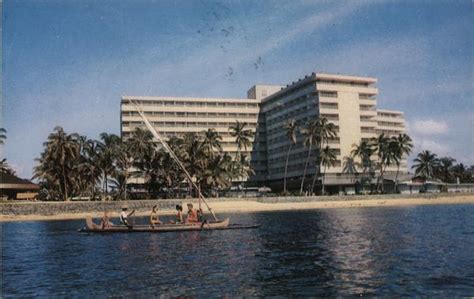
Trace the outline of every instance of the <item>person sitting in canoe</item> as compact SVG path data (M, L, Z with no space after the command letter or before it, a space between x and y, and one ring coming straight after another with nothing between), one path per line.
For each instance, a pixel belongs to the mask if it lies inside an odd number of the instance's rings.
M112 226L113 226L113 224L110 220L109 214L106 210L101 220L101 225L102 229L109 228Z
M155 225L159 225L163 223L159 220L159 218L157 212L158 207L156 204L154 207L153 205L152 211L150 217L150 223L153 228L154 228Z
M188 210L186 222L189 223L195 223L199 222L197 211L194 209L192 204L190 203L187 204Z
M129 223L128 218L128 217L132 216L135 212L135 210L133 210L129 213L127 212L128 208L126 207L122 207L122 212L120 214L120 221L121 223L129 228L132 228L132 225Z
M176 220L170 220L170 223L175 224L180 224L184 222L183 219L182 210L183 210L182 206L178 204L179 205L176 205L177 214L176 215Z

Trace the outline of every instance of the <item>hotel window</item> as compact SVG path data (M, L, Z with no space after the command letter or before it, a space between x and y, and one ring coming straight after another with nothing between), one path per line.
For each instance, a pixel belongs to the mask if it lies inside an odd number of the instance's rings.
M338 104L336 103L320 103L320 108L333 109L338 109Z
M320 91L319 94L320 97L325 97L336 98L338 97L338 93L335 91Z
M359 93L359 99L362 99L375 100L375 99L374 95L369 94Z

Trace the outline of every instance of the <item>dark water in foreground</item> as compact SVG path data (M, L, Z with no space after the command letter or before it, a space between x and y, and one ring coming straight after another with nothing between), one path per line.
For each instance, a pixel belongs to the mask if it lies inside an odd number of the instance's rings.
M3 224L2 253L2 293L4 297L23 296L54 296L167 295L171 296L186 295L205 297L216 296L271 296L286 295L307 296L370 295L391 296L436 295L441 296L454 295L463 296L474 295L474 205L455 205L451 206L425 206L402 208L337 209L302 212L273 212L230 215L234 223L261 223L261 228L254 230L240 230L155 234L128 234L98 235L77 233L76 229L84 225L82 221L52 221Z

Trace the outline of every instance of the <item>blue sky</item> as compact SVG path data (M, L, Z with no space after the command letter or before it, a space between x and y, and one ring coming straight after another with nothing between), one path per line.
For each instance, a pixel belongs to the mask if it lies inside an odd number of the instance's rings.
M410 135L415 139L416 151L430 149L440 155L448 155L468 164L474 164L474 110L472 74L473 7L471 1L269 1L196 1L91 1L87 0L63 1L22 1L3 0L3 116L1 126L8 130L8 138L1 152L21 177L31 177L32 169L46 139L55 126L60 125L68 132L78 132L94 139L102 132L120 133L119 115L121 95L147 95L245 98L247 89L257 83L286 84L314 71L374 76L379 79L378 107L405 111Z

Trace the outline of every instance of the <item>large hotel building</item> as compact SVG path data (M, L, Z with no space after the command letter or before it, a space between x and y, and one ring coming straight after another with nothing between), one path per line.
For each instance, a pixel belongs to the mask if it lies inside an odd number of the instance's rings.
M399 111L377 109L377 78L319 73L314 73L304 78L285 86L273 85L255 85L247 93L247 99L210 98L164 97L123 96L121 103L121 133L123 138L128 137L135 128L143 125L131 101L138 103L154 126L166 137L192 132L200 133L212 127L223 136L223 150L232 154L237 151L234 138L229 135L229 126L237 120L248 123L249 127L256 132L252 148L247 149L251 152L251 162L256 174L249 180L277 189L281 188L284 175L286 156L290 143L284 127L288 120L295 119L301 128L308 120L323 116L336 125L338 137L330 140L329 146L337 152L337 164L327 170L326 183L334 188L343 189L354 185L353 176L344 173L344 158L349 156L354 145L365 139L369 139L381 133L392 136L405 132L404 113ZM292 149L288 167L289 188L298 186L301 179L308 150L303 145L303 137L298 132L296 145ZM312 177L316 170L315 164L308 166L308 177ZM402 160L400 171L407 173L406 160ZM395 166L387 169L388 174L396 171Z

